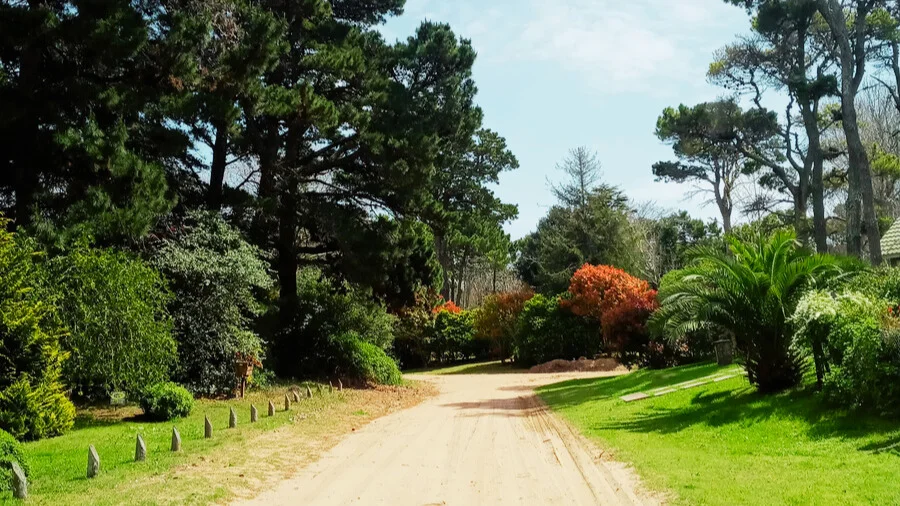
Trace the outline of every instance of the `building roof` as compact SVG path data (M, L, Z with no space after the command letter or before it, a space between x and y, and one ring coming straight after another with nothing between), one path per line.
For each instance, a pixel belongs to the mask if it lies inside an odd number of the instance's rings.
M883 256L888 259L893 258L900 257L900 219L897 219L882 239L882 248Z

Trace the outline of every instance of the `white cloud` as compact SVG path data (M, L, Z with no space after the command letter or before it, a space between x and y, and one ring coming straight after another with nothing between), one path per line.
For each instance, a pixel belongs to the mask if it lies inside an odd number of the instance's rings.
M406 13L415 17L449 22L463 35L471 38L483 62L494 65L506 62L537 62L558 65L561 70L571 72L597 92L608 93L630 91L659 94L672 84L702 84L711 53L718 45L709 45L708 33L730 26L746 14L720 0L499 0L485 1L409 0ZM726 39L716 43L720 46L730 40Z

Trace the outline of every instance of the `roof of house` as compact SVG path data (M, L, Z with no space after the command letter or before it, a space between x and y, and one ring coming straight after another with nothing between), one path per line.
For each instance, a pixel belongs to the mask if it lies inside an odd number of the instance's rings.
M900 257L900 220L898 218L882 239L882 248L883 256L887 258Z

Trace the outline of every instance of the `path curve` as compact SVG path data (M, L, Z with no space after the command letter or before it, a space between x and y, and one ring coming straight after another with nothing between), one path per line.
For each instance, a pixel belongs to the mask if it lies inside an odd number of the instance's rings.
M419 376L414 379L435 382L441 393L417 406L376 420L350 435L316 462L299 471L296 476L242 505L305 505L326 506L349 505L482 505L513 504L542 505L641 505L658 504L656 500L638 491L637 479L627 466L601 458L602 452L547 410L533 391L535 387L568 379L594 377L616 373L563 373L559 374L516 374Z

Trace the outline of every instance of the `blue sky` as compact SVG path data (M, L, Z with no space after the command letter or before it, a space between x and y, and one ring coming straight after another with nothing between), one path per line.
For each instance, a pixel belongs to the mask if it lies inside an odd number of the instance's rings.
M653 136L656 119L664 108L682 103L693 104L723 96L725 91L706 83L705 72L714 51L749 30L747 13L720 0L407 0L404 16L390 20L382 30L389 40L408 37L423 19L449 23L458 35L470 38L479 56L473 73L479 89L478 102L485 112L485 125L503 135L520 161L520 170L503 175L497 194L505 201L519 204L520 217L506 228L516 239L530 232L554 201L547 187L546 177L556 177L555 166L571 148L584 145L598 152L607 182L620 186L636 202L652 201L665 209L684 209L699 217L716 217L715 206L704 206L702 196L689 198L690 186L655 183L650 169L654 162L671 157L671 150Z

